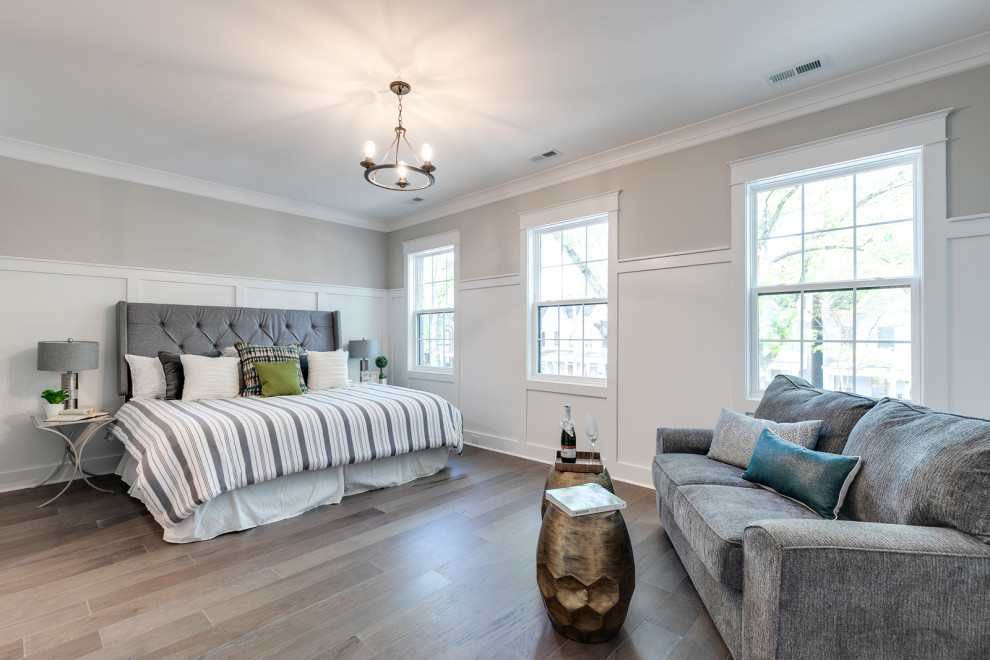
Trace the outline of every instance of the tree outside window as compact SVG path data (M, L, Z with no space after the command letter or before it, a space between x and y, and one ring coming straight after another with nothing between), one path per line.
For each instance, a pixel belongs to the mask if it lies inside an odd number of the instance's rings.
M751 246L751 317L754 323L751 388L763 390L774 376L782 373L802 376L815 386L870 395L911 398L912 364L913 290L918 281L915 253L918 153L901 153L891 158L847 164L822 173L775 178L772 182L748 184Z

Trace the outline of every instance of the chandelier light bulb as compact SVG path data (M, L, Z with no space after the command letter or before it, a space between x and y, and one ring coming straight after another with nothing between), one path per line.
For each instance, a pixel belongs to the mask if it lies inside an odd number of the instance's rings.
M406 179L408 172L407 166L404 161L399 161L397 171L398 177L402 180Z
M424 143L421 148L422 160L425 162L432 162L433 153L431 145Z
M364 151L366 158L371 159L374 157L376 148L374 141L368 140L364 146Z

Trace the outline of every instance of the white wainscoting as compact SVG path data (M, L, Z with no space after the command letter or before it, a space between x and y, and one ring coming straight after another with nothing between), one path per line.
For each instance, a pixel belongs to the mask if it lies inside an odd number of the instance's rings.
M385 290L225 276L5 257L0 257L0 306L4 317L0 336L0 492L33 486L58 462L64 448L53 435L35 430L28 416L41 413L40 391L58 388L59 373L36 371L36 342L69 338L100 341L100 369L80 373L80 405L115 411L124 400L116 394L116 330L115 303L119 301L322 310L340 310L343 341L365 337L379 339L383 354L390 355L389 314ZM119 443L94 439L86 449L84 464L93 473L111 473L123 451ZM357 360L351 360L351 379L357 379ZM57 478L66 479L71 472L64 470Z
M469 443L531 458L535 457L524 447L526 436L526 405L522 356L524 352L524 314L521 308L518 278L491 278L483 283L473 279L467 286L462 284L459 294L460 349L456 357L461 361L460 406L465 419L465 438Z
M652 487L651 468L655 450L655 433L657 426L712 426L721 407L729 405L729 329L727 325L731 252L725 248L618 263L617 291L614 300L618 307L617 328L611 335L617 346L617 364L610 366L610 378L616 379L616 394L590 388L585 393L575 388L525 380L525 312L518 274L476 279L459 283L459 329L457 401L464 416L465 443L550 463L559 444L559 424L565 402L573 406L580 450L588 447L583 424L586 413L598 414L601 434L596 448L602 452L615 479ZM391 309L397 322L392 329L392 346L405 344L405 300L401 291L393 291ZM409 380L409 387L433 390L433 382ZM399 365L391 374L401 385L404 370Z
M729 405L731 368L728 318L731 269L728 261L680 267L666 267L619 273L618 365L619 379L617 399L619 450L617 460L623 466L642 468L650 467L656 452L655 435L659 426L711 428L721 408Z
M986 294L990 277L990 213L951 220L948 226L946 245L947 324L948 409L960 413L984 417L990 416L990 344L990 297Z

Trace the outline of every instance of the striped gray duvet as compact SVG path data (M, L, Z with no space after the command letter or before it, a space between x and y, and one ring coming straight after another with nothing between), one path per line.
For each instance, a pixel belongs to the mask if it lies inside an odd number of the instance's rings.
M118 410L111 432L138 462L136 486L141 487L148 510L164 528L172 527L193 513L198 506L227 491L300 471L352 464L429 448L447 447L462 451L462 413L442 398L426 392L391 386L357 385L351 387L307 392L303 395L266 398L248 397L190 402L141 399L128 401Z

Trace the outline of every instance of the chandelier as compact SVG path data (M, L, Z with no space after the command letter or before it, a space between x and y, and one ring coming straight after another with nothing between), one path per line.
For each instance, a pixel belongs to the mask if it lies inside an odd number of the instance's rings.
M435 179L432 173L436 168L432 163L432 150L429 144L422 144L422 161L417 155L406 137L406 130L402 124L402 97L411 91L411 85L402 81L394 81L388 87L398 98L398 126L394 127L395 136L385 153L380 164L374 163L375 143L369 140L365 145L365 159L360 163L365 169L364 178L373 185L386 189L412 191L425 189L434 184ZM411 159L403 160L399 154L406 149L411 155Z

